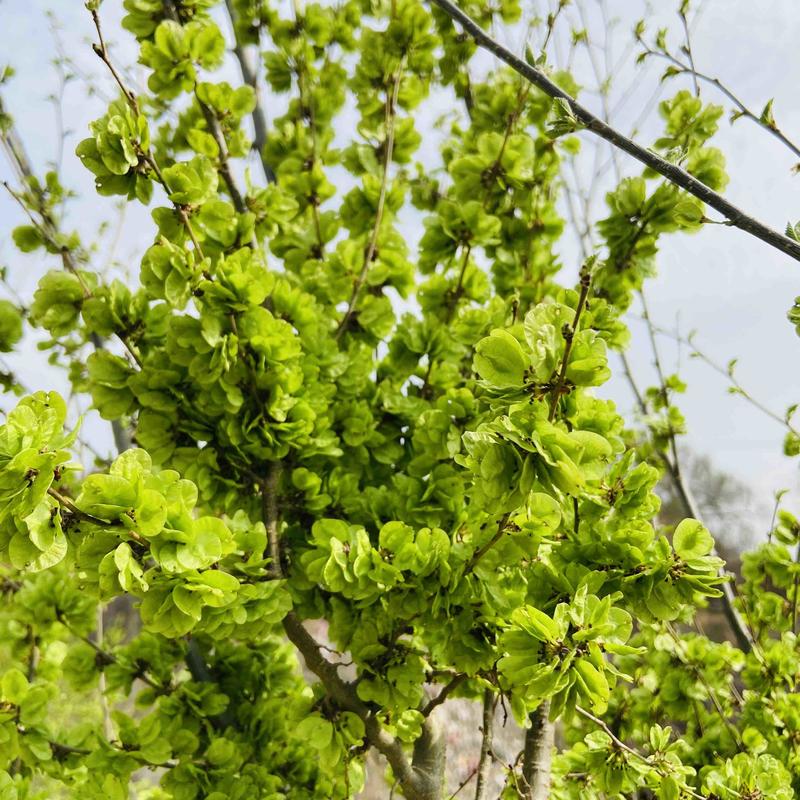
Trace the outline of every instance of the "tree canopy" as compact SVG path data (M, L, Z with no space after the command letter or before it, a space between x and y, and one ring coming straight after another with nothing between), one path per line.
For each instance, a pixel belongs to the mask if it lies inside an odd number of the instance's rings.
M484 704L483 741L468 791L487 800L494 710L500 705L526 730L523 750L505 769L501 798L792 799L800 788L799 522L786 510L777 512L768 541L744 555L741 581L731 581L679 468L680 379L659 369L659 385L639 394L642 416L627 420L604 394L614 353L624 353L631 337L624 315L654 272L661 236L699 231L714 208L733 224L798 259L798 231L777 232L725 201L726 159L712 142L724 109L684 88L659 105L664 133L645 148L583 109L574 79L530 46L523 59L506 58L490 32L496 25L519 25L523 4L405 0L353 0L285 6L252 0L124 0L123 28L136 42L147 85L139 90L115 55L99 0L88 0L96 53L118 92L74 151L102 196L151 209L137 282L104 273L62 211L69 194L55 170L42 174L31 164L9 108L0 108L0 139L19 180L8 187L26 216L12 230L18 250L52 256L32 298L0 301L0 351L13 352L28 325L45 332L44 349L113 429L116 455L81 464L76 458L82 432L57 392L27 392L7 373L4 388L20 397L0 426L0 800L67 797L156 800L350 798L363 790L367 754L379 753L386 789L413 800L448 799L442 709L456 697ZM563 173L584 137L598 135L644 162L607 194L605 217L585 227L581 265L561 263ZM714 601L729 621L719 642L696 627L696 613ZM133 599L135 632L103 634L103 617ZM669 481L683 513L677 526L659 519L658 482ZM445 111L434 144L418 119L430 107ZM282 114L267 118L265 92L281 99ZM800 453L789 410L786 453ZM566 1L542 23L546 42ZM509 62L486 66L479 44ZM661 32L642 57L666 47ZM761 126L784 134L762 113Z

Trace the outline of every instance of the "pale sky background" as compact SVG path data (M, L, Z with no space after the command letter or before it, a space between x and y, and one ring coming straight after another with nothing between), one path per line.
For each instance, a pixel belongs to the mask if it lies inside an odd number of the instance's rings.
M664 237L658 261L659 277L647 285L650 313L658 325L697 333L696 344L720 364L738 357L737 377L752 394L780 414L800 397L797 369L800 342L785 314L800 291L800 265L737 229L707 225L698 235ZM757 113L771 97L777 122L790 137L800 141L800 47L800 5L794 0L704 0L692 29L692 42L697 68L721 79ZM726 393L726 381L663 338L661 355L668 372L680 362L680 374L690 387L679 402L689 422L687 445L751 486L757 498L753 508L741 508L742 515L754 515L754 527L766 531L774 490L784 487L793 490L785 505L799 511L797 460L782 456L783 428L743 401ZM1 90L38 170L58 156L58 122L48 97L58 92L58 77L50 62L56 51L45 11L52 9L59 21L61 42L79 69L112 97L110 85L89 45L93 27L81 0L0 0L0 24L4 45L0 65L11 64L18 74ZM747 119L730 126L725 117L713 143L726 153L730 180L725 196L778 230L800 219L800 176L790 172L796 160L782 145ZM86 135L88 122L104 113L104 102L88 95L85 80L71 81L64 94L63 113L67 134L63 152L63 180L80 198L72 207L68 222L88 236L104 218L112 224L93 261L106 263L118 218L112 200L95 196L91 176L74 157L75 144ZM600 43L607 29L615 59L626 52L635 20L647 15L650 30L669 25L676 50L681 32L675 2L662 0L651 6L641 0L606 0L612 26L604 25L596 0L583 0L591 23L589 32ZM0 195L0 265L8 266L12 285L27 302L43 270L57 266L54 261L18 255L11 241L11 228L23 222L20 210L3 191ZM633 67L631 52L615 79L616 96L635 86L623 108L617 109L611 123L627 132L658 88L662 63ZM128 209L112 257L130 276L137 276L140 255L154 230L145 210ZM64 378L35 347L34 338L28 334L22 352L4 359L32 389L65 388ZM117 63L129 66L133 76L143 77L132 38L119 28L121 0L106 0L102 7L103 24ZM635 341L629 353L641 385L654 380L649 345L640 322L631 321ZM551 60L565 57L570 24L582 28L576 7L568 8L551 52ZM647 146L662 132L657 110L652 106L635 138ZM605 390L627 411L634 405L621 376ZM574 66L579 84L594 84L586 57L577 57ZM578 259L575 239L566 239L562 259L572 270ZM595 220L604 217L603 196L614 180L610 170L595 208ZM623 175L640 174L640 166L625 155L619 157ZM500 32L499 37L519 52L520 31ZM103 439L107 429L90 416L85 431ZM713 87L702 85L702 98L729 106ZM421 114L418 127L428 129L441 106ZM528 16L546 9L547 3L522 2ZM665 97L691 82L672 80L662 90ZM599 113L598 97L585 93L580 100ZM279 113L284 103L266 99L269 116ZM6 162L0 157L0 180L12 177ZM590 164L592 145L588 134L582 134ZM351 130L352 115L345 114L341 125Z

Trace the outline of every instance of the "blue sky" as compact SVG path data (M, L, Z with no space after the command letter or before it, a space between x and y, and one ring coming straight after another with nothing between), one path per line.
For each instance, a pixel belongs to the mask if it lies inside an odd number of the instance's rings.
M706 226L698 235L665 238L658 261L660 275L646 288L651 315L660 326L697 332L696 343L721 364L738 357L737 375L745 388L779 413L800 398L796 364L800 343L785 314L800 291L800 265L751 237L727 226ZM796 102L800 75L800 50L795 43L800 26L800 5L793 0L704 0L691 34L697 68L720 78L757 111L771 97L780 127L800 140L800 103ZM660 343L667 370L678 366L690 389L680 402L689 422L688 446L711 456L717 465L750 484L759 498L756 508L741 511L757 513L766 529L773 490L782 487L798 489L797 462L781 455L782 429L740 398L728 395L725 381L665 338ZM61 40L78 67L110 95L111 88L88 44L93 30L81 0L0 0L0 30L5 31L2 59L18 72L3 93L38 167L57 157L58 126L49 95L58 91L58 76L50 64L55 48L45 11L53 8L59 21ZM725 119L714 142L726 153L730 178L726 197L781 231L787 222L800 220L800 176L790 172L796 159L774 139L745 119L731 126ZM91 178L72 155L90 120L103 112L103 101L87 94L85 81L76 80L67 85L63 105L66 134L63 167L64 182L81 197L72 208L70 222L88 234L104 219L111 223L94 260L105 264L115 237L114 268L135 277L150 228L145 210L127 211L117 238L119 216L111 202L94 195ZM592 32L609 31L615 55L624 53L635 19L648 15L651 28L669 24L676 43L679 26L673 1L650 6L640 0L607 0L609 26L602 20L597 0L583 0ZM41 259L18 256L10 242L10 229L22 221L18 210L5 194L0 194L0 263L9 266L13 284L23 297L29 297L45 267ZM628 57L615 79L616 93L635 88L611 122L626 131L658 88L659 65L636 67ZM8 360L31 388L64 388L64 380L28 338L23 354ZM132 41L118 26L122 3L106 0L101 10L117 62L129 64L133 78L142 78ZM642 385L654 380L649 347L640 322L633 318L631 360ZM647 145L659 135L660 121L652 107L636 138ZM624 382L615 378L608 390L625 410L634 406ZM578 81L589 86L593 81L586 57L574 61ZM575 239L566 239L563 252L564 264L577 265L578 253ZM640 174L639 166L623 154L618 161L623 175ZM552 57L566 58L567 26L562 28ZM519 31L499 33L509 45L519 48ZM419 127L429 127L439 109L431 109L420 117ZM602 197L613 179L610 170L594 210L602 217ZM725 101L712 87L702 86L704 100ZM581 26L575 5L564 13L566 21ZM104 437L102 424L90 418L86 430ZM674 81L663 88L665 97L689 83ZM599 111L598 97L586 93L584 103ZM522 3L526 10L544 11L546 3ZM0 179L9 178L8 165L0 159Z

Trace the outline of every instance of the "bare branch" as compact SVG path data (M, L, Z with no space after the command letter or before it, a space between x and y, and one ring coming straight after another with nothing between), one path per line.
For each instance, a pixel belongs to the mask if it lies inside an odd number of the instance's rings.
M195 98L199 105L208 129L218 148L219 172L230 194L234 207L238 213L245 213L246 207L242 195L236 184L230 168L227 144L218 120L214 111L195 94Z
M725 84L718 78L696 69L693 62L685 63L666 50L652 49L640 36L639 41L644 47L644 52L649 56L653 56L664 59L672 65L669 69L673 70L673 74L678 75L683 74L691 76L695 82L700 81L713 86L733 103L736 109L732 116L733 122L740 117L744 117L754 122L778 140L796 156L800 157L800 147L782 131L770 114L758 114L754 112Z
M506 530L506 526L510 517L510 513L506 513L499 519L497 530L490 540L489 540L475 552L466 564L464 570L465 575L473 570L477 564L483 557L502 537Z
M244 82L252 88L255 94L256 102L252 114L254 129L253 147L258 152L266 180L270 183L274 183L276 179L275 173L265 157L264 152L267 136L267 126L266 117L261 100L257 71L252 65L243 44L239 40L236 29L236 15L232 0L224 0L231 23L234 39L234 53L239 63Z
M719 575L725 579L721 585L723 610L740 649L747 653L754 648L755 637L746 620L736 606L736 589L722 567ZM702 523L701 514L689 486L684 479L677 461L677 450L673 450L673 458L656 447L656 451L668 474L686 515ZM642 414L647 415L649 410L643 396L637 385L627 358L622 353L622 362L627 378Z
M571 328L566 322L562 331L565 342L565 348L559 372L552 391L548 421L552 422L555 417L558 401L565 388L566 373L568 368L573 341L577 331L581 315L586 303L591 282L590 263L585 261L580 273L580 293Z
M683 49L687 56L690 64L695 96L700 97L700 91L691 43L691 39L690 30L685 9L686 8L682 5L678 13L683 27L685 38L685 44Z
M451 681L443 687L437 696L428 702L421 712L424 717L428 717L436 707L444 703L448 696L462 683L467 679L466 673L460 673L453 677Z
M549 96L566 102L580 125L660 174L673 184L687 191L722 214L730 224L758 238L795 260L800 262L800 244L766 225L741 210L677 165L669 162L654 152L644 148L598 118L555 84L540 71L516 56L486 33L483 29L449 0L430 0L460 24L464 29L479 45L499 58Z

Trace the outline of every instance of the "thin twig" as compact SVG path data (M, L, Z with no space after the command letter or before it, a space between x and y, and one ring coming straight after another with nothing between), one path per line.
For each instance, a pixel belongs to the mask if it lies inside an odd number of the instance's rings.
M455 790L449 797L448 800L454 800L461 792L470 782L475 776L478 770L478 766L475 766L461 782Z
M673 626L666 622L666 627L678 648L684 664L692 671L697 679L703 686L710 701L718 715L731 734L732 737L738 748L741 749L742 739L740 732L723 709L712 687L699 667L690 660L686 644L681 640Z
M78 633L71 625L62 614L56 614L59 623L63 626L75 637L91 647L100 657L105 664L119 664L119 661L113 653L103 648L99 643L95 642L89 637ZM144 671L140 670L134 676L152 688L160 692L168 691L170 687L158 681L150 676Z
M622 741L610 728L604 721L579 706L576 706L576 712L599 727L611 740L617 748L627 753L631 756L653 768L659 774L664 774L658 769L658 765L654 764L652 759L639 752ZM704 800L703 796L687 786L683 789L688 795L699 800Z
M366 280L369 269L376 254L377 246L383 219L386 197L388 192L389 172L393 156L395 133L395 117L399 91L402 75L402 64L394 77L391 93L387 98L385 115L386 135L384 147L384 160L380 190L376 210L374 223L361 270L354 284L347 309L336 330L335 338L339 339L347 329L363 286Z
M695 80L704 82L713 86L733 103L737 110L733 115L733 119L741 117L749 119L778 140L795 155L800 157L800 146L787 136L780 128L771 116L763 116L754 112L725 84L718 78L696 69L692 65L682 62L670 53L662 50L653 50L640 38L647 55L665 59L671 64L675 74L688 74Z
M800 602L800 542L796 551L795 562L795 573L793 585L793 593L792 616L791 631L797 635L798 610L798 606Z
M104 40L98 12L92 8L91 15L100 43L92 45L94 51L110 71L133 112L139 115L139 106L135 92L127 87L114 65ZM139 155L152 170L157 180L165 190L169 197L171 190L151 150L144 150L139 144L137 148ZM175 209L191 240L197 255L202 261L203 257L203 252L192 226L186 207L177 203L173 203Z
M132 90L128 89L114 65L109 56L108 50L103 36L98 13L96 9L90 9L91 16L99 39L99 44L93 43L92 48L95 53L104 63L109 70L123 95L135 113L139 114L139 108L136 96Z
M657 376L659 383L659 391L667 409L667 435L672 455L672 463L679 483L684 483L681 473L677 447L677 436L669 416L669 391L665 374L663 370L654 328L646 301L643 287L638 291L645 321Z
M200 108L209 131L217 146L219 166L218 170L230 194L235 210L241 214L247 210L241 193L237 186L230 168L227 144L215 111L200 99L195 91L195 98Z
M790 419L775 412L747 390L734 375L732 366L725 368L698 348L692 337L685 337L654 325L654 331L658 334L669 337L677 341L689 345L692 349L691 356L701 361L728 380L730 384L732 393L740 396L772 420L778 423L795 436L800 437L800 430L791 423Z
M685 40L684 52L686 53L691 69L695 96L700 97L700 92L691 44L691 39L690 32L684 5L682 5L678 12L684 32ZM686 4L688 6L688 0Z

